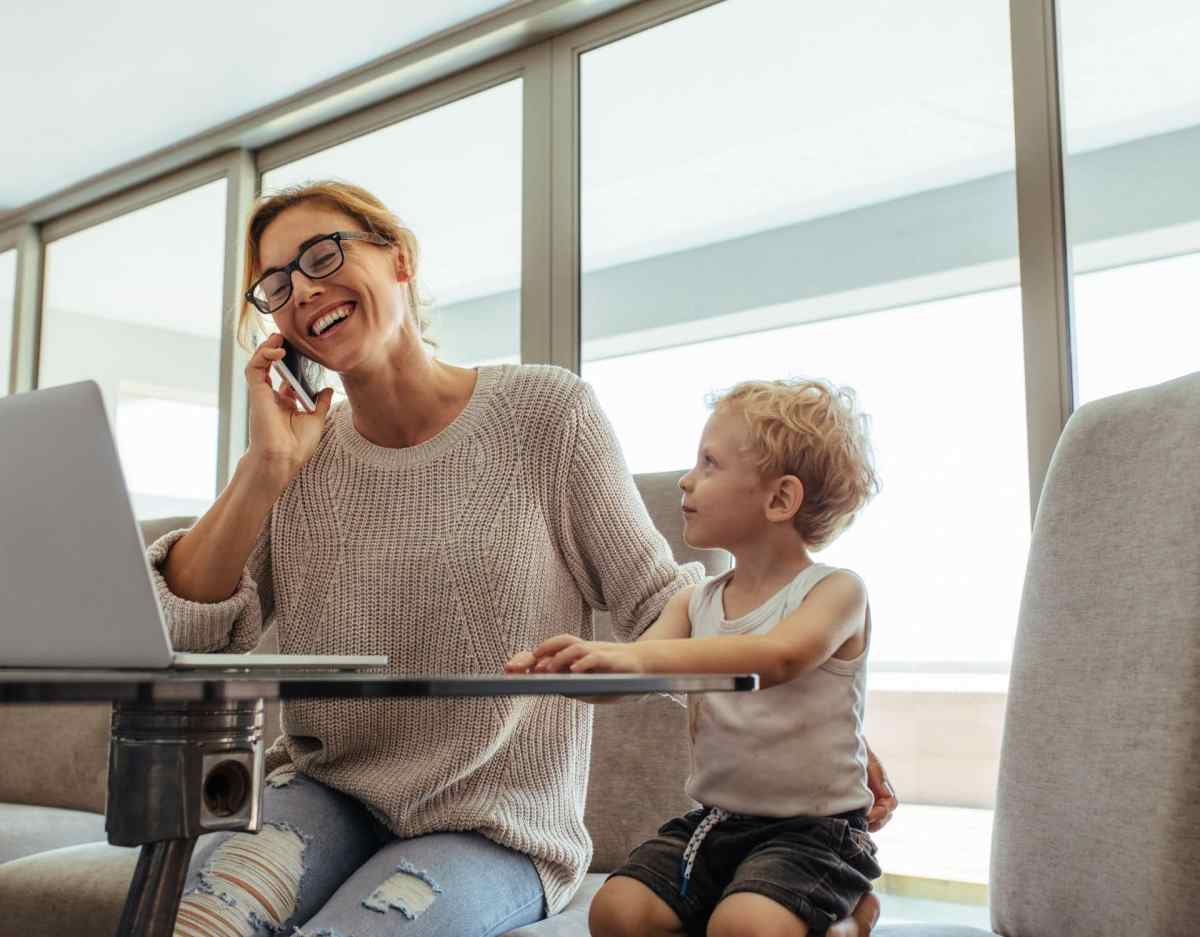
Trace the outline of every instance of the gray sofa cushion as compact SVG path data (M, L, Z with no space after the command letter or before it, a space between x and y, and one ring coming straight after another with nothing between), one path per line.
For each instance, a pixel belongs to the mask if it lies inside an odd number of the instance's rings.
M0 876L0 937L27 937L38 934L69 934L73 937L111 937L117 928L126 891L136 863L138 851L94 843L26 857L7 864ZM589 873L567 909L552 918L511 931L504 937L588 937L587 914L588 904L607 876ZM872 937L994 937L983 931L964 927L932 925L900 925L875 928Z
M576 895L564 911L549 919L508 932L504 937L588 937L587 916L589 903L608 876L602 874L592 873L587 876ZM968 927L940 925L917 925L880 926L872 931L871 937L996 937L988 932Z
M105 835L103 814L86 811L0 802L0 863L52 849L103 840Z
M0 802L12 802L102 813L105 808L108 736L111 708L108 704L33 705L0 705L0 751L6 752L4 768L0 772Z
M71 935L75 937L111 937L116 931L139 852L136 848L123 849L100 842L54 850L15 860L0 867L0 937L31 937L35 935Z
M1088 404L1073 414L1055 451L1040 501L1027 570L1006 719L993 840L991 895L994 927L1004 934L1065 937L1119 934L1173 935L1196 931L1200 910L1196 873L1200 861L1200 519L1200 374Z
M687 731L687 711L667 697L654 696L596 705L585 823L592 837L594 848L591 871L604 873L624 863L631 850L653 834L667 819L685 812L695 806L683 790L690 764Z

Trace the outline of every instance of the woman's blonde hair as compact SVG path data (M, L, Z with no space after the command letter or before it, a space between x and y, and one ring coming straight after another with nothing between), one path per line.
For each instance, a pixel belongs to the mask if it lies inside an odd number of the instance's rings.
M409 299L423 341L432 346L437 345L428 335L429 321L424 311L427 304L420 291L417 278L418 246L415 236L377 197L359 186L335 180L307 182L282 189L257 201L248 220L244 252L244 268L243 297L257 277L260 263L259 247L262 235L268 225L286 210L302 203L314 202L345 214L354 220L367 232L381 236L390 244L397 247L409 277L406 284ZM248 351L254 347L255 317L262 314L249 302L243 301L239 315L237 333L239 341Z
M828 545L851 524L856 514L880 489L869 439L869 418L857 410L854 390L822 380L794 379L744 382L709 400L715 411L742 413L748 424L751 447L763 477L796 476L804 486L803 502L794 518L794 525L808 547L818 550Z

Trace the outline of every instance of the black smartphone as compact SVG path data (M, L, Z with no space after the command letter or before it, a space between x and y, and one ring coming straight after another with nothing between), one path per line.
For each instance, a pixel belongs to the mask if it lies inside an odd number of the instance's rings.
M315 398L317 394L315 372L319 371L319 365L299 354L293 346L285 339L282 346L285 353L284 358L276 363L276 368L281 377L288 382L297 393L306 409L312 412L315 408Z

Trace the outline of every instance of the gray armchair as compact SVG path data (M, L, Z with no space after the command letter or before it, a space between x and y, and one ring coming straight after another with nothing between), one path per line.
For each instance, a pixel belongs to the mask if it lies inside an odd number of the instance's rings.
M1084 405L1072 416L1057 445L1037 512L1026 576L1009 694L994 826L990 892L993 929L1006 937L1178 937L1200 931L1200 649L1200 373ZM968 928L912 927L880 928L879 937L979 937L983 932Z

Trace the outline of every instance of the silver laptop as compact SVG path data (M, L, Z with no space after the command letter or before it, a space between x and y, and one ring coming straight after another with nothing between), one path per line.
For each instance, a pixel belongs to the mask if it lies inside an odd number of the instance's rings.
M0 667L170 668L264 668L349 669L386 666L386 656L195 654L174 654L152 581L100 389L93 380L0 399Z

